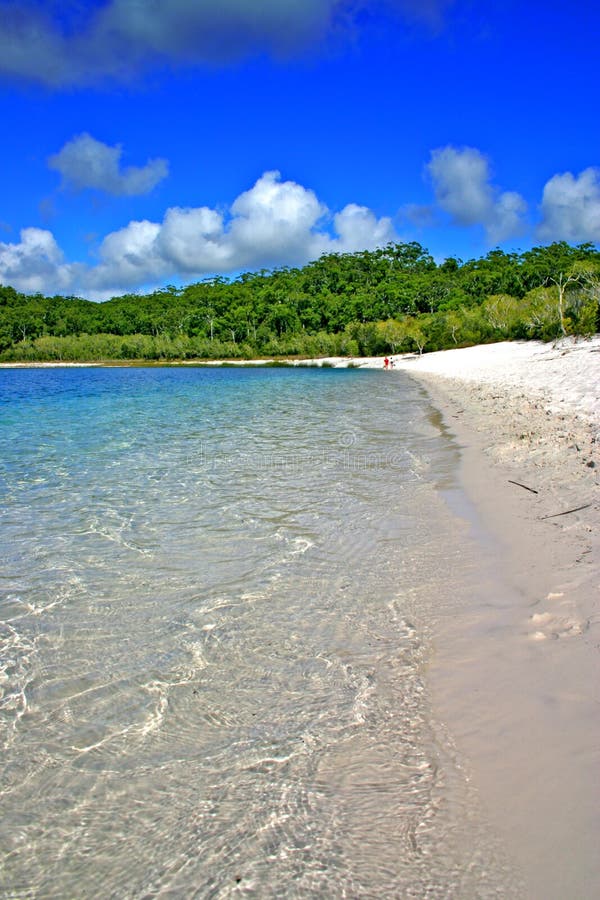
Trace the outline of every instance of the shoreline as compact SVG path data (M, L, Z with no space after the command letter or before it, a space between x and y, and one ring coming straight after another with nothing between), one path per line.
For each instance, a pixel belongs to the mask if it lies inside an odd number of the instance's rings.
M450 730L490 819L525 876L529 897L551 900L569 896L593 896L600 890L600 859L596 850L600 823L600 723L597 713L600 702L600 541L598 537L600 416L600 338L585 344L566 341L557 346L498 345L439 353L397 365L425 388L461 452L459 480L470 508L454 511L470 523L472 533L482 541L482 581L493 569L491 586L486 582L453 621L442 623L436 638L430 677L438 713Z
M88 368L92 367L109 368L166 368L170 367L179 368L185 367L212 368L245 367L322 368L384 369L384 357L375 357L320 357L299 359L291 357L243 359L214 359L134 360L61 361L28 361L0 362L0 369L45 368ZM395 360L418 359L414 353L396 355Z
M600 354L600 333L591 337L571 336L555 342L527 341L506 341L431 352L420 355L415 352L390 354L390 374L401 371L427 378L454 378L472 383L481 380L491 384L501 380L502 366L514 364L544 362L577 351ZM132 368L143 367L286 367L293 368L312 367L366 369L385 369L383 356L358 357L336 356L318 357L270 357L246 359L199 359L147 360L143 359L72 361L21 361L0 362L0 369L31 368L78 368L101 367ZM560 391L562 396L555 398L555 411L561 411L564 403L566 410L576 402L584 414L600 422L600 389L597 384L595 394L590 377L600 378L600 364L596 363L590 376L589 391L581 405L581 377L574 392L562 383ZM548 385L543 377L531 379L532 370L527 370L524 383L516 385L528 393L542 395L545 389L557 385Z

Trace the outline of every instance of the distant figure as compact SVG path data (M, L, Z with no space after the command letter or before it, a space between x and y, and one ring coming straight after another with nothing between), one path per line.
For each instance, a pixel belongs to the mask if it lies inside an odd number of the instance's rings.
M389 359L387 356L384 359L384 369L388 369L390 360Z
M394 362L393 357L390 357L389 360L389 368L392 369L394 368Z

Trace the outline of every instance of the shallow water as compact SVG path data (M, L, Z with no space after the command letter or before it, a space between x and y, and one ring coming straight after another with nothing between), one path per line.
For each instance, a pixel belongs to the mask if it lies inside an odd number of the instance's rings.
M423 392L403 377L348 369L89 369L0 371L1 428L0 601L0 897L457 897L517 896L519 883L482 818L450 736L432 709L427 679L432 633L441 617L453 615L478 556L466 524L453 516L441 493L456 488L457 449L439 428Z

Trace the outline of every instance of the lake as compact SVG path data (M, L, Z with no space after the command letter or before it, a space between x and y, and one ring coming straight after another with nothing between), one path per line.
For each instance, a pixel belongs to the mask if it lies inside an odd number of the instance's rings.
M428 682L437 624L460 608L477 579L479 549L472 527L459 515L458 452L423 390L399 373L312 368L89 368L0 370L0 803L0 897L481 897L518 896L519 884L483 816Z

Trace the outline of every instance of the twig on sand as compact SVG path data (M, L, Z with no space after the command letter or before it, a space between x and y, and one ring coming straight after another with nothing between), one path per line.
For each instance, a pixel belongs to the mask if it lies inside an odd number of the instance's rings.
M521 487L528 491L529 491L535 494L539 494L537 490L527 486L527 485L521 483L510 479L508 479L509 484L510 483Z
M561 512L554 514L543 516L539 519L542 520L561 516L576 512L590 507L592 504L588 502L587 504Z

